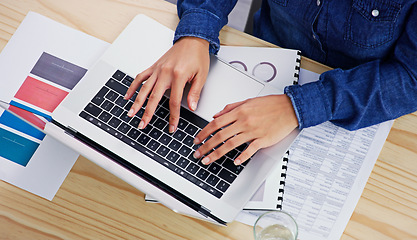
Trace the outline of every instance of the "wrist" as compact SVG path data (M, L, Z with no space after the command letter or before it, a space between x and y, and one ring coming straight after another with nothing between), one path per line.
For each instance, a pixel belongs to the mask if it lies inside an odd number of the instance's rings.
M203 48L208 50L210 45L210 44L207 40L197 37L189 36L186 36L182 37L175 42L175 44L184 44L190 46L190 45Z

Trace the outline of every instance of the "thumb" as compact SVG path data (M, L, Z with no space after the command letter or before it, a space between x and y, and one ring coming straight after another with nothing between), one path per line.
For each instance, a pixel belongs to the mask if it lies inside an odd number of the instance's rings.
M187 98L188 106L192 111L195 111L197 107L198 102L200 98L201 91L204 85L205 81L205 77L203 77L200 75L196 75L194 78L194 80L191 85Z

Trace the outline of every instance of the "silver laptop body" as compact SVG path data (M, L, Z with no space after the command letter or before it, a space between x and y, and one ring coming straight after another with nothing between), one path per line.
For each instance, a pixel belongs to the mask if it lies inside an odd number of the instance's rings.
M137 15L109 48L96 64L87 73L74 89L58 107L54 112L52 116L54 124L47 124L45 131L59 140L73 147L83 155L145 193L157 198L160 202L175 211L194 216L197 211L203 219L222 224L233 221L237 215L266 178L271 170L281 164L283 155L298 133L297 129L281 142L271 147L258 151L240 174L220 198L214 196L173 171L157 162L146 154L140 152L94 125L79 116L86 106L117 69L133 77L150 66L172 46L173 31L144 15ZM207 121L211 121L213 115L223 109L227 104L258 96L272 94L281 94L282 92L237 70L211 55L210 71L195 113Z

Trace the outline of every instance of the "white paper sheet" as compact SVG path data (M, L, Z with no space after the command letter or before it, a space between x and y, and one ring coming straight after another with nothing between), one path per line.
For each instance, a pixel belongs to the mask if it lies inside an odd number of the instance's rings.
M71 66L82 69L88 69L103 53L110 44L51 20L38 14L30 12L23 21L0 55L0 82L3 87L0 88L0 99L7 102L13 100L20 103L35 102L35 108L44 112L49 112L41 107L48 106L50 99L43 103L36 99L32 99L29 93L40 86L46 86L45 95L59 93L65 96L65 92L69 92L71 87L56 75L47 73L51 68L61 68L67 71L72 71ZM53 198L78 157L78 153L50 138L45 136L31 156L27 163L23 164L10 160L15 158L16 154L9 154L3 149L3 157L0 156L0 179L10 183L49 200ZM41 69L41 73L34 71L35 67L41 60L52 56L67 65L61 65L37 67L37 69ZM18 131L16 135L10 135L3 126L3 133L20 139L26 136ZM57 91L52 93L48 90ZM54 64L52 61L47 64Z

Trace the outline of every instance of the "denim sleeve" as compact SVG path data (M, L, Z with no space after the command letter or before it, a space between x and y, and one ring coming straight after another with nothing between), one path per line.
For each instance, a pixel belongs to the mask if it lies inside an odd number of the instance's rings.
M219 32L228 21L228 15L232 10L238 0L178 0L177 5L177 9L180 20L175 32L174 43L180 38L186 36L192 36L201 38L207 40L210 44L210 53L217 53L220 47Z
M335 69L321 74L319 81L299 86L289 86L284 91L291 99L299 121L299 128L304 128L316 125L329 120L337 125L350 130L354 130L397 118L417 110L417 23L417 5L413 5L405 27L401 36L398 40L391 53L387 58L369 62L348 70Z

